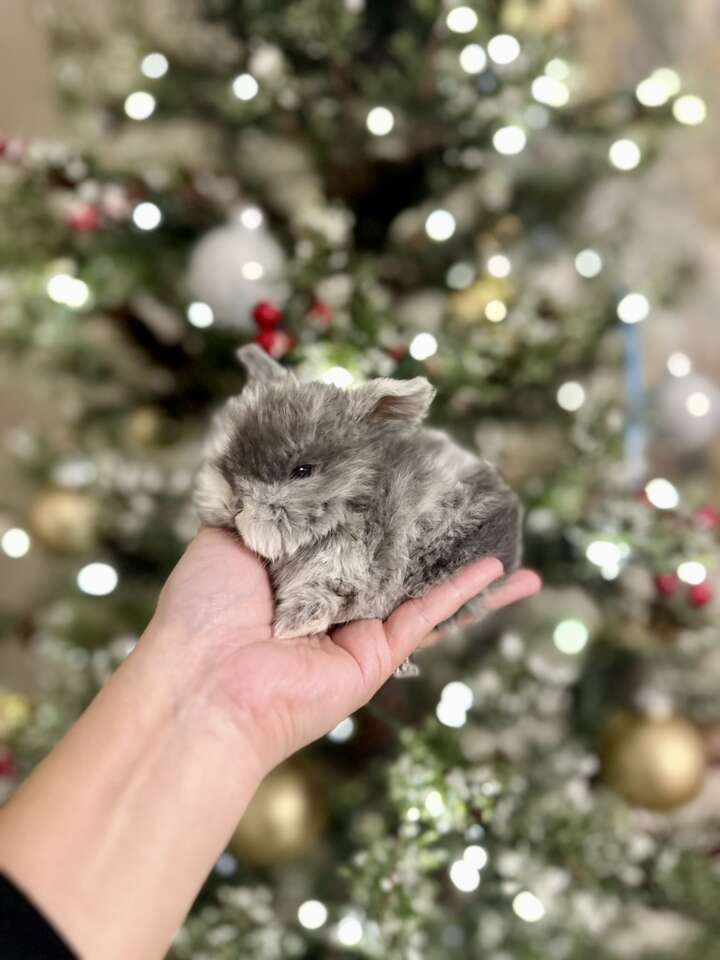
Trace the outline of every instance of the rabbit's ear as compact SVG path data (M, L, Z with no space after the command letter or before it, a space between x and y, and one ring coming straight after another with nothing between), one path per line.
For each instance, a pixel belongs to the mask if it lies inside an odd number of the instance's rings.
M249 381L260 382L266 382L283 379L288 376L288 372L257 344L248 344L236 350L236 356L246 369Z
M357 415L361 418L415 422L421 421L427 413L435 393L435 389L425 377L417 377L409 380L400 380L385 378L378 378L351 391Z

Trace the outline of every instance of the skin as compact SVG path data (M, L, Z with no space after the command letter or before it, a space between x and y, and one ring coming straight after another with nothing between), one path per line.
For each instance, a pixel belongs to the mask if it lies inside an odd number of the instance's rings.
M502 575L499 561L487 558L471 564L421 598L404 603L385 621L358 621L326 634L283 640L272 638L273 598L264 563L224 530L204 529L190 545L163 588L154 617L137 646L62 741L39 766L0 813L0 866L37 904L81 957L100 960L161 959L263 777L279 762L329 730L368 701L413 650L437 637L435 627ZM490 594L486 606L496 610L539 590L537 575L521 569Z

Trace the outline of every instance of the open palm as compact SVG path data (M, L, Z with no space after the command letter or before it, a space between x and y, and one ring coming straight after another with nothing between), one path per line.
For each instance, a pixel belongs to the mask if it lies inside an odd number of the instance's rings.
M341 720L367 702L413 650L428 641L437 626L503 574L500 562L489 557L469 565L421 598L403 603L387 620L359 620L322 634L283 640L272 637L273 594L264 562L225 530L203 529L190 545L163 588L155 618L174 639L178 657L200 660L210 695L229 705L233 720L249 729L267 764L274 764L330 730ZM534 573L521 569L488 596L487 607L496 609L537 592L540 582Z

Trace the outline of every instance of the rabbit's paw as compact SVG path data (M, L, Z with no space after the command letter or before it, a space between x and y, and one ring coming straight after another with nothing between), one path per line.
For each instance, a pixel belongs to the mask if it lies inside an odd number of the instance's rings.
M332 621L329 611L323 604L316 602L307 602L294 601L279 604L276 610L273 625L273 636L279 639L286 639L326 632Z
M355 599L357 595L357 587L349 581L340 578L336 578L327 581L327 586L330 591L347 603Z

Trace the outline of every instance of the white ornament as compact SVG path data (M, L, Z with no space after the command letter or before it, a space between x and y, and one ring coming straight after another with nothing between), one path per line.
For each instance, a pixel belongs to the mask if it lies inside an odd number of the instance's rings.
M672 448L678 452L688 454L700 451L720 433L720 390L711 380L697 373L690 373L682 378L668 376L659 388L654 403L654 424L661 439L671 444Z
M285 62L283 54L279 47L271 44L263 43L254 50L250 59L249 66L252 74L262 79L277 79L282 73L285 66Z
M258 301L268 300L280 307L285 303L289 292L286 280L286 256L281 246L263 226L250 230L238 219L212 230L199 239L191 254L188 273L188 286L192 299L209 305L218 326L247 330L253 329L251 311Z

